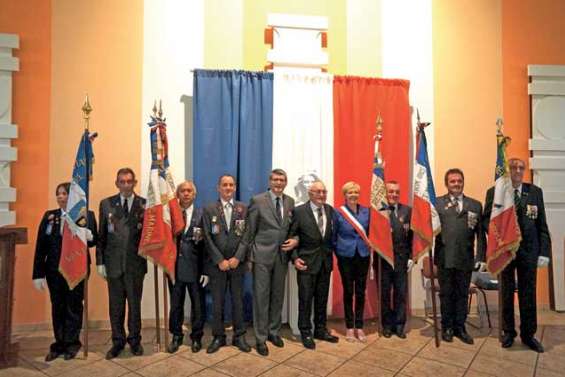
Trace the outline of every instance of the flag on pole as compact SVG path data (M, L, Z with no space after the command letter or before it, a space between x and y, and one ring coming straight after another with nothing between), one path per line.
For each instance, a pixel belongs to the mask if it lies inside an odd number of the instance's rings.
M420 122L418 116L418 126L416 143L417 145L414 169L413 206L411 222L411 228L414 232L413 249L414 260L417 260L427 251L432 247L433 239L441 230L441 226L439 217L435 207L436 203L436 196L428 157L427 146L427 142L424 129L428 124Z
M390 221L389 217L390 213L386 196L386 189L384 177L384 162L379 151L379 144L382 138L382 119L379 114L377 121L377 133L375 137L374 150L374 159L372 175L370 203L371 204L370 213L370 226L369 239L372 245L371 246L378 254L392 266L394 266L394 257Z
M92 239L92 233L87 227L87 223L88 217L87 213L89 193L89 181L92 176L92 164L93 160L92 141L96 134L90 135L88 130L85 130L80 141L73 169L69 195L67 205L63 219L63 229L61 255L59 265L59 271L65 279L70 289L74 288L85 278L87 273L88 249L87 242Z
M182 231L184 224L180 207L175 195L175 187L169 167L168 152L168 143L165 124L160 112L159 116L153 115L149 124L152 159L142 233L138 253L155 264L163 268L173 282L175 278L175 268L177 252L174 236Z
M514 258L521 241L521 234L514 205L514 200L512 184L510 177L508 163L506 156L506 148L510 140L510 138L504 136L501 129L502 122L498 121L497 144L497 157L496 161L494 193L492 210L488 227L487 250L487 267L488 271L495 275L501 272Z

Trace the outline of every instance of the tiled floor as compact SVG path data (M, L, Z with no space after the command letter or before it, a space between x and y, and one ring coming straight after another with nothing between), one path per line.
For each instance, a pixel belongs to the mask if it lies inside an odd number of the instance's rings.
M345 341L342 321L331 321L329 327L342 338L337 345L318 341L316 351L305 350L299 341L291 335L287 328L284 333L285 347L281 349L269 345L269 357L259 357L254 350L247 355L230 346L222 348L219 352L209 355L203 350L196 354L192 353L188 346L184 346L174 355L162 352L155 352L154 342L156 333L154 329L145 329L143 333L145 350L145 356L135 358L127 350L118 358L108 362L103 358L110 345L110 331L90 331L90 352L86 360L81 352L75 360L65 361L61 358L49 363L43 361L52 337L49 331L18 334L15 340L19 342L20 350L17 365L0 370L0 377L55 376L99 377L112 376L154 376L239 377L264 376L268 377L347 376L361 377L396 376L432 377L455 376L479 377L494 376L514 377L519 376L552 377L565 376L565 315L552 312L540 313L540 324L538 334L546 349L545 353L539 355L523 347L518 340L510 350L502 349L497 342L497 329L467 327L469 331L475 338L475 345L466 345L455 339L453 343L442 343L438 349L434 345L432 327L421 318L412 318L407 340L379 338L375 333L375 323L368 325L369 339L367 343L350 343ZM247 335L248 343L253 344L252 329ZM211 339L208 334L204 338L205 347Z

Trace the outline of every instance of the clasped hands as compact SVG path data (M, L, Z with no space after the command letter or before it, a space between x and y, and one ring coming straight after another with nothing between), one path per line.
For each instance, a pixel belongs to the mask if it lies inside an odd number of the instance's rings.
M240 262L237 258L233 257L231 258L222 260L219 264L218 262L218 268L222 271L227 271L231 269L236 269L238 266Z

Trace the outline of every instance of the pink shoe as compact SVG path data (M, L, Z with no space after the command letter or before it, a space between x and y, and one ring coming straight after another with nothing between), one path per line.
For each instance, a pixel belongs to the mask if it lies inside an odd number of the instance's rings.
M357 329L357 338L358 338L360 342L365 343L367 342L367 337L362 329Z
M346 341L351 342L355 342L356 339L354 333L354 329L347 329L346 332Z

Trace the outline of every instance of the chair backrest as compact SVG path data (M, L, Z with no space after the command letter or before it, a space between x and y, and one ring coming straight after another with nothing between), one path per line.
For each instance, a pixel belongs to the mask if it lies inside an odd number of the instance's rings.
M433 268L433 276L430 267L430 260L429 256L425 256L422 260L422 274L425 278L430 279L435 278L436 280L438 276L438 272L437 267L434 263Z

